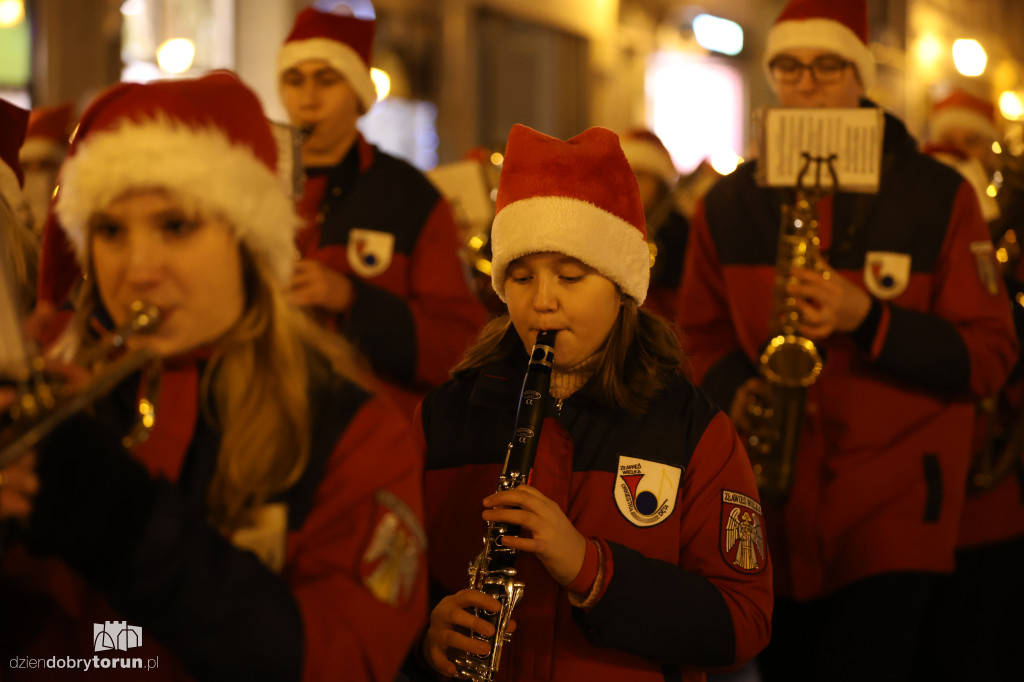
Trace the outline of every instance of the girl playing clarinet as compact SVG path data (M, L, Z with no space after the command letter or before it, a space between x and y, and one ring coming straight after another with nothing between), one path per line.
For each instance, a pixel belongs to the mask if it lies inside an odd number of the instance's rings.
M728 418L687 380L677 337L669 323L641 308L647 293L651 262L638 186L614 132L595 127L565 142L517 124L508 139L493 228L493 288L508 305L508 314L492 322L455 370L454 378L426 397L417 415L426 451L426 512L432 586L437 598L422 645L419 664L443 675L455 675L457 657L488 655L496 633L491 618L474 616L501 611L501 601L467 586L466 563L479 551L486 522L521 527L519 536L506 536L500 544L517 550L516 577L526 589L514 611L496 680L703 680L705 667L739 667L768 642L771 605L771 569L756 489L747 456ZM514 424L529 351L543 330L555 331L549 413L543 421L529 483L494 493Z

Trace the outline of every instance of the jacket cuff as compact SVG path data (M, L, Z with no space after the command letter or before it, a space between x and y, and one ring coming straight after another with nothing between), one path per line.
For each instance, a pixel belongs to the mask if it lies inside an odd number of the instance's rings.
M858 327L849 333L850 336L861 351L869 355L873 355L873 351L885 308L884 304L875 297L871 297L871 305L867 314Z
M587 611L599 602L604 593L611 578L614 568L613 555L606 543L598 538L591 538L588 544L587 555L580 573L568 588L568 597L571 605Z

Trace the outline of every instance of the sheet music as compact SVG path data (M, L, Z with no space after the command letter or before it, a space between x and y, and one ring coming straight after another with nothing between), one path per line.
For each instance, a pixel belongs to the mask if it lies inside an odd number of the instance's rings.
M428 178L447 200L461 223L471 226L474 230L484 228L494 216L494 204L491 199L483 169L479 161L464 160L438 166L426 172Z
M833 109L829 108L797 109L776 108L760 111L760 155L758 163L758 182L764 186L777 187L794 187L805 162L803 154L808 153L815 158L825 158L835 154L834 166L840 189L847 192L874 193L878 191L881 169L882 145L884 134L884 113L876 108ZM822 187L831 188L831 177L824 171L821 175Z

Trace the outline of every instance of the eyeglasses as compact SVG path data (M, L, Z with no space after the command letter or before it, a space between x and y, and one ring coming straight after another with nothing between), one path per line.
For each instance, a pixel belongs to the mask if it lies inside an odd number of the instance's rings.
M833 83L838 81L847 67L853 63L833 55L824 55L816 58L809 64L804 63L794 57L786 56L775 57L769 64L769 69L773 77L777 82L789 85L798 83L802 79L804 70L810 71L813 79L819 83Z

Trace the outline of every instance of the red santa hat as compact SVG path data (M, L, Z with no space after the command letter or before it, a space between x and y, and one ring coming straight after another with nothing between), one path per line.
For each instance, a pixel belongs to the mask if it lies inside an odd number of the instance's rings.
M197 79L157 81L146 84L120 83L101 93L84 113L62 169L55 210L57 217L83 268L87 261L87 226L89 217L132 189L163 188L191 209L223 217L255 255L266 260L283 284L290 279L293 261L293 237L300 221L276 171L277 145L256 95L231 73L220 70Z
M839 55L856 65L860 80L866 91L871 88L875 80L875 62L868 46L869 40L868 17L866 0L790 0L769 31L763 61L767 73L771 61L783 51L804 48L826 50Z
M950 95L933 105L929 121L929 130L931 139L937 139L949 128L965 128L992 139L997 137L995 106L992 103L961 90L954 90Z
M23 162L45 160L62 161L68 147L74 115L74 106L70 102L50 107L41 107L33 109L30 116L25 141L20 151L20 157Z
M534 253L555 252L573 257L594 268L618 286L640 305L645 299L649 283L650 251L646 241L645 217L636 180L614 132L604 128L591 128L565 142L517 124L510 131L500 179L491 236L492 254L492 287L504 301L505 275L508 264L515 259Z
M678 174L670 153L656 134L646 128L638 128L624 132L620 138L622 149L630 165L635 173L646 172L654 175L670 187L676 183Z
M21 191L24 184L24 177L18 157L18 151L23 143L30 112L0 98L0 196L12 210L18 210L23 201Z
M365 112L369 110L376 101L376 89L370 75L371 59L376 21L324 12L311 8L305 8L297 17L291 32L279 51L278 60L278 75L304 61L311 60L323 60L344 76L353 88Z

